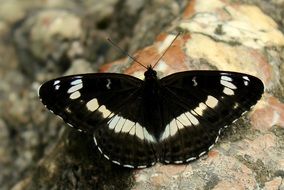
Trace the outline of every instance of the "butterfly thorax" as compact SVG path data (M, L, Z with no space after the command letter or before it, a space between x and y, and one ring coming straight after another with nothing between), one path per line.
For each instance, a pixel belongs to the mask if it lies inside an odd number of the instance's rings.
M145 81L157 80L157 72L151 67L153 66L149 66L148 65L147 70L144 74L145 78Z

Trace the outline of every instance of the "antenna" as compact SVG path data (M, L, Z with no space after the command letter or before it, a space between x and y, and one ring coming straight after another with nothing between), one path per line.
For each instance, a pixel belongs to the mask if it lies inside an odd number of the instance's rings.
M121 48L114 42L109 38L106 39L115 47L123 54L127 56L134 61L146 69L149 69L145 66L134 57L132 56L126 51ZM177 39L180 34L179 32L172 41L171 43L159 58L155 63L153 67L151 68L154 68L159 62L163 57L172 45L176 39Z
M107 38L108 41L122 53L127 56L134 61L143 67L147 69L147 67L142 64L142 63L137 60L126 51L121 48L109 38Z
M159 62L163 57L172 45L176 39L177 39L180 34L179 32L172 41L171 43L167 48L156 62L153 67L154 68Z

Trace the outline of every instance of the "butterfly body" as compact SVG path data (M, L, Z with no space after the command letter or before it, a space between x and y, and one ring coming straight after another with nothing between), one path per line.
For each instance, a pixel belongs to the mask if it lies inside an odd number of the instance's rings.
M104 157L116 164L132 168L141 168L153 165L157 162L178 164L188 162L198 158L211 149L218 139L221 132L226 126L238 118L261 98L264 88L262 82L257 78L246 74L226 71L188 71L175 73L158 80L156 71L151 66L146 69L144 81L128 75L111 73L102 73L67 76L49 81L43 84L39 91L39 95L44 105L71 126L85 132L93 135L95 144Z

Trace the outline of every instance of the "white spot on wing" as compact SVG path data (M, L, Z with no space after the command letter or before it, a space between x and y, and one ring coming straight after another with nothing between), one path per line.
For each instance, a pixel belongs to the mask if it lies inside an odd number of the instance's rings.
M108 125L109 129L114 129L120 118L119 116L115 115L112 119L108 121L109 127Z
M139 166L136 167L140 169L142 168L146 168L148 166L144 165L141 165Z
M110 84L111 86L111 80L109 79L107 79L107 84L106 85L107 89L111 89Z
M126 133L130 132L130 131L133 127L135 123L127 119L126 120L123 127L121 131Z
M228 81L230 82L234 80L230 77L228 76L221 76L221 80Z
M146 129L147 128L143 128L139 123L136 123L134 129L135 127L135 134L138 138L142 140L146 140L152 142L156 142L156 141L152 135L150 135Z
M170 135L173 136L177 133L178 129L177 125L175 121L175 119L173 119L170 123L169 125L170 129Z
M112 118L114 115L114 113L111 113L108 117L108 118Z
M243 76L242 78L245 80L249 81L251 80L247 77L249 76Z
M234 95L234 91L231 89L226 87L223 89L223 93L227 95Z
M69 96L71 100L72 99L76 99L80 97L81 95L82 94L78 91L74 92Z
M144 136L146 139L147 140L151 142L156 142L156 141L153 137L153 136L149 134L145 127L143 127L143 130Z
M198 157L199 157L203 156L206 152L207 151L204 151L200 153Z
M216 144L219 138L219 136L217 136L215 140L215 142Z
M98 149L101 154L103 154L103 153L100 147L98 145L97 147Z
M190 121L186 116L185 114L181 114L181 115L177 117L177 120L182 123L183 126L191 126L191 122Z
M112 161L112 162L118 165L121 165L121 163L117 161L113 160Z
M136 128L135 133L135 134L139 139L144 140L144 135L142 127L139 123L136 123L135 126L135 130Z
M135 131L136 127L134 125L129 132L129 134L134 136L135 135Z
M186 126L182 124L178 119L175 118L167 125L166 126L163 133L160 137L160 139L161 141L166 139L170 136L174 136L178 131L179 130L183 129ZM183 115L183 113L181 116L179 116L180 117L182 116L183 117L185 120L185 118L187 119L186 123L187 121L191 126L191 124L187 118L186 117L185 115L183 116L182 115Z
M183 129L185 127L180 121L176 120L176 123L179 130Z
M88 110L91 111L96 111L94 110L98 109L99 105L97 99L95 98L91 99L93 100L88 101L86 105Z
M233 107L233 109L237 109L239 106L239 105L236 101Z
M114 131L117 133L119 133L121 131L126 120L127 119L125 119L122 117L121 116L115 127Z
M65 110L67 113L71 114L72 112L69 107L66 107Z
M53 84L54 86L59 84L60 82L60 80L55 80Z
M177 160L175 161L174 162L174 163L179 164L183 163L183 161Z
M73 128L73 125L67 122L66 121L67 125L68 125Z
M214 147L214 144L213 144L207 149L210 150Z
M198 126L199 122L197 118L189 112L186 112L185 114L191 122L192 124L196 126L197 124Z
M207 98L206 102L204 103L207 105L211 108L215 108L217 106L218 102L218 100L214 97L209 95Z
M168 138L170 135L170 125L168 124L165 128L164 132L163 133L160 138L160 142L161 141Z
M60 86L61 85L55 85L55 90L59 90Z
M237 87L231 82L223 80L221 80L220 83L224 86L231 89L237 89Z
M169 164L171 162L168 160L164 160L165 163Z
M69 84L73 85L77 85L82 83L82 80L81 79L77 79L73 81Z
M69 93L69 94L79 90L83 87L82 83L80 84L78 84L73 86L68 89L67 93Z
M248 112L249 111L244 111L242 114L242 116Z
M134 168L134 166L130 165L126 165L128 164L122 166L129 168Z
M189 158L185 161L188 162L196 159L196 157L192 157L190 158Z
M110 159L107 155L103 154L104 157L109 160Z
M97 146L97 142L95 136L93 137L95 145Z
M249 82L245 80L244 81L244 85L247 86L248 86Z
M138 123L134 123L133 121L126 119L125 118L121 116L115 115L112 119L108 121L108 125L109 129L113 130L117 133L121 132L123 133L127 133L140 139L152 142L156 142L155 138L150 134L149 133L145 127L143 127Z
M165 127L164 131L160 137L160 141L164 140L171 136L173 136L180 130L186 127L186 126L197 125L199 124L199 122L197 118L189 112L187 112L182 114L176 118L175 118Z
M194 110L198 115L202 116L203 115L203 111L207 109L207 107L202 101L200 104L199 102L198 108L197 106Z
M103 105L99 107L98 110L101 114L102 112L103 118L107 118L111 113L105 106L106 105Z
M193 77L192 82L193 82L193 86L197 86L198 84L196 81L196 77Z

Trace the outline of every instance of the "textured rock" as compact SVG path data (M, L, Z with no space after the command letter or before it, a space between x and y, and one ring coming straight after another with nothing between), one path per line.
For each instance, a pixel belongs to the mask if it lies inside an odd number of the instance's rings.
M209 2L204 0L182 1L120 1L116 0L98 1L70 1L66 0L28 1L13 0L1 2L0 11L0 92L0 168L1 172L0 179L1 189L87 189L284 189L284 168L283 73L284 43L283 30L283 1L243 1L251 4L234 3L224 0L213 0ZM143 64L154 64L169 45L176 30L183 31L181 35L156 67L160 77L174 72L195 69L213 69L245 72L259 77L265 83L266 91L263 97L253 110L226 130L220 140L210 152L197 161L184 165L164 165L158 164L153 167L141 170L130 170L116 166L103 158L95 148L90 136L65 128L65 124L49 113L40 103L36 95L38 86L44 81L62 75L86 72L91 72L101 64L121 56L120 52L108 45L104 38L109 35L121 47L131 53L141 47L148 46L133 53ZM134 63L128 58L123 58L101 67L102 72L122 72L142 77L145 69ZM261 10L251 3L258 4Z

